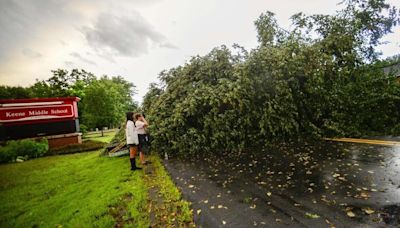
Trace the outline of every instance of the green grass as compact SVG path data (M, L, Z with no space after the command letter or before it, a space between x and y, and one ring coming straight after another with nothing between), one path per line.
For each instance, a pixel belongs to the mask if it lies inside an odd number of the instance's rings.
M100 151L75 154L51 156L30 160L25 162L0 165L0 227L111 227L117 224L124 225L128 227L149 227L150 223L149 210L154 209L148 194L149 189L155 186L158 190L158 194L163 200L162 208L156 208L160 221L156 224L193 226L192 212L189 207L189 203L181 199L181 195L162 165L158 156L150 156L154 173L151 178L142 171L130 171L129 157L108 158L99 156ZM109 142L116 132L107 132L105 137L101 137L101 133L90 135L89 139Z
M150 176L145 176L146 184L149 188L156 188L158 191L158 195L162 200L163 203L160 205L150 206L156 208L150 208L155 212L155 216L161 220L158 225L165 227L194 227L193 218L193 212L190 208L190 203L182 199L181 193L174 184L170 177L163 166L159 157L157 156L151 156L150 159L154 168L154 175Z
M112 215L116 207L127 199L123 196L131 195L127 208L127 214L121 217L127 222L139 227L148 227L149 219L146 211L147 190L143 181L143 172L130 172L128 157L116 158L99 157L98 153L87 153L39 158L22 163L0 165L0 227L31 227L37 225L41 227L53 227L59 225L70 227L110 227L114 225L116 220Z
M111 131L105 132L104 131L104 136L101 136L101 132L92 132L88 134L83 135L83 141L88 140L92 140L96 141L105 142L107 143L111 141L115 135L116 134L116 130Z

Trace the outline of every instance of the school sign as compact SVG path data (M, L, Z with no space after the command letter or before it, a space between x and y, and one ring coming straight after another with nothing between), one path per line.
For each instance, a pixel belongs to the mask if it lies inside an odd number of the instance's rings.
M44 137L48 138L50 147L63 145L65 143L77 143L81 142L81 137L79 131L78 109L77 104L80 99L77 97L65 97L63 98L46 98L24 99L20 99L0 100L0 139L3 141L13 139Z

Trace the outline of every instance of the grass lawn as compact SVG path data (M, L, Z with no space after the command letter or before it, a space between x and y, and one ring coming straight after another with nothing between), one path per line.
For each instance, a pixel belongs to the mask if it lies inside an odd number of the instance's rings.
M93 140L103 142L110 142L116 133L116 130L112 130L114 131L110 131L104 132L104 136L101 136L101 131L97 132L91 132L88 134L83 135L83 140Z
M145 169L151 169L151 177L146 174L145 170L133 172L129 170L130 166L128 157L107 158L99 156L100 151L75 154L44 157L27 161L22 163L0 164L0 227L110 227L120 225L131 227L147 227L151 224L177 224L192 224L191 212L188 203L182 200L179 192L169 178L160 162L159 158L155 156L149 157L154 163ZM173 218L168 214L168 221L151 221L150 210L162 213L174 211ZM152 200L149 192L154 193L154 188L158 189L155 195L163 198L167 203L162 205L162 211L151 204ZM161 218L165 217L156 215L151 217Z
M129 167L128 157L116 158L99 157L97 152L48 157L32 160L23 163L0 165L0 227L31 227L37 225L47 227L53 227L58 225L77 227L82 226L92 226L109 227L115 225L115 210L125 199L130 198L129 207L124 219L140 227L148 226L149 220L144 212L146 208L147 190L144 186L142 172L130 172Z

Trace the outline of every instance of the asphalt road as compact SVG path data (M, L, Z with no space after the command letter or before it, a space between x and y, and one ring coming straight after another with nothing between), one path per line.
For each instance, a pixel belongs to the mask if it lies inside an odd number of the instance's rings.
M365 144L342 142L328 142L273 145L265 149L246 151L240 153L220 152L198 154L195 158L185 160L174 158L164 161L166 167L175 182L182 191L184 198L191 201L196 225L200 227L249 227L253 226L272 227L399 227L400 223L400 145Z

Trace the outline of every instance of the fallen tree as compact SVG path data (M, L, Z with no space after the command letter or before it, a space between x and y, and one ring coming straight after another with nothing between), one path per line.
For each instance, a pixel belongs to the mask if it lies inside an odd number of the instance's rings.
M208 55L194 57L186 64L160 73L160 85L152 84L143 102L143 107L149 119L154 148L161 153L201 153L205 151L231 151L260 146L275 140L285 140L304 137L343 136L356 136L400 133L400 88L393 74L385 74L382 69L372 64L377 60L378 54L374 49L382 36L388 33L399 22L398 11L381 0L366 1L350 0L345 2L345 8L333 15L315 15L307 16L301 13L292 17L293 29L288 31L278 26L273 13L269 12L261 15L255 22L258 33L259 46L249 52L237 45L234 46L234 53L225 46L213 49Z

